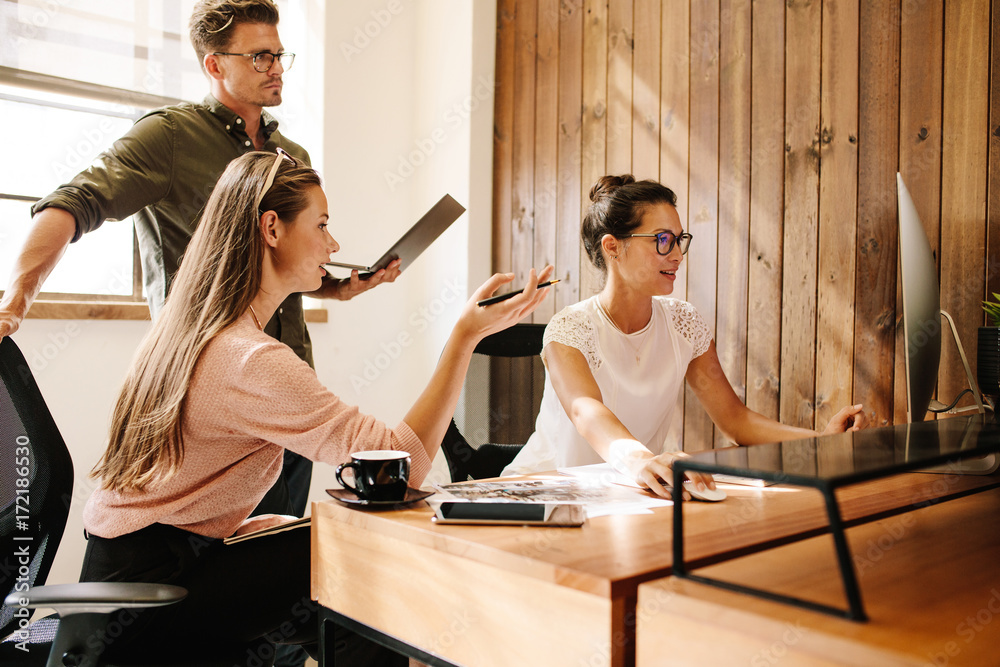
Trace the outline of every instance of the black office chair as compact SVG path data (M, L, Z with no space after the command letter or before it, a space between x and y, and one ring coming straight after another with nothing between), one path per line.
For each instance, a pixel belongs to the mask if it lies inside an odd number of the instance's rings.
M544 368L540 355L545 324L521 323L487 337L476 347L465 384L464 399L466 436L453 419L443 441L442 446L453 482L496 477L515 457L533 431L544 384ZM474 447L469 440L478 443Z
M73 467L70 454L47 408L24 357L10 338L0 339L0 450L3 462L0 466L0 593L5 598L0 614L0 665L97 666L97 657L106 647L92 637L96 631L104 630L111 614L121 609L161 606L177 602L186 596L186 590L177 586L123 583L91 583L44 586L67 521L73 488ZM30 610L37 608L54 609L57 614L29 624Z

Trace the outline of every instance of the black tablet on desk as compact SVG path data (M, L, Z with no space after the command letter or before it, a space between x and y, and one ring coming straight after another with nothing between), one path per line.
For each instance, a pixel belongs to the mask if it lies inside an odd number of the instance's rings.
M445 195L375 262L369 265L361 265L332 261L323 266L346 268L359 271L359 277L365 278L378 271L385 268L394 260L398 258L402 260L401 268L406 268L459 217L465 212L465 208L449 195Z
M460 500L445 500L430 503L435 513L431 521L440 524L523 525L537 525L574 527L583 525L586 519L586 512L583 504L558 502L521 502L476 500L472 501Z

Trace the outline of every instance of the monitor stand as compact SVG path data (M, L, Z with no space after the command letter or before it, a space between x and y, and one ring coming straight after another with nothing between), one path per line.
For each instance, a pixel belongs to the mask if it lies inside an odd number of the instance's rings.
M970 391L977 404L960 408L953 408L936 400L931 400L928 410L937 414L943 413L952 414L975 411L984 415L986 409L976 381L972 373L956 326L952 317L942 309L939 314L947 320L956 346L965 370ZM1000 468L1000 457L996 454L989 454L982 457L957 461L947 464L917 471L917 472L955 474L989 474Z
M956 326L953 319L947 311L940 310L940 315L945 318L950 326L951 333L962 362L967 378L969 389L976 401L976 405L959 408L954 408L936 400L932 399L928 408L930 412L956 414L964 412L976 411L981 414L985 414L985 407L976 381L972 373Z

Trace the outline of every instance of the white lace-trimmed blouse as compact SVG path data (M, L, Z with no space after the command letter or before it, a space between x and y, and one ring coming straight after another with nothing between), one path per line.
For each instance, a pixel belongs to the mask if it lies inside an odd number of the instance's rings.
M680 399L684 378L690 361L708 350L713 337L706 323L691 303L668 297L654 297L652 318L645 328L632 334L624 334L611 322L596 296L563 309L547 325L543 339L543 362L548 343L555 342L578 349L585 357L599 387L604 403L634 436L655 454L680 449ZM503 475L520 474L603 462L601 458L575 428L562 407L547 373L535 431L519 454L504 471Z

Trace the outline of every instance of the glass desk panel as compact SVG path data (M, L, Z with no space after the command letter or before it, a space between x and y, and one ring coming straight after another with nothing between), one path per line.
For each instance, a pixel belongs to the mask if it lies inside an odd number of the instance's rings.
M784 442L697 452L675 463L675 469L722 473L810 487L834 487L971 458L984 458L982 473L996 470L1000 461L1000 426L991 417L978 415L868 429L856 432Z

